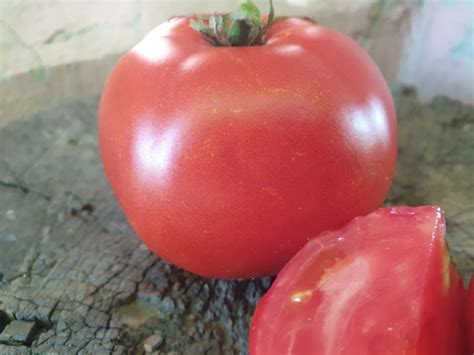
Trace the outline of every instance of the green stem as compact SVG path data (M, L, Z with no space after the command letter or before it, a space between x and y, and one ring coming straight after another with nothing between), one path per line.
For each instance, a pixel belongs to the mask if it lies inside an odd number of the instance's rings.
M239 9L227 14L215 14L210 16L206 19L194 18L190 24L192 28L202 33L212 45L225 47L234 46L242 46L263 45L266 40L266 36L274 20L274 10L273 1L269 0L270 8L268 18L265 24L262 23L261 13L259 9L252 0L239 0Z
M274 11L273 1L271 0L270 1L270 7L269 14L267 19L267 23L265 25L264 30L262 36L263 41L265 41L266 37L267 34L270 29L272 24L273 24L275 14Z

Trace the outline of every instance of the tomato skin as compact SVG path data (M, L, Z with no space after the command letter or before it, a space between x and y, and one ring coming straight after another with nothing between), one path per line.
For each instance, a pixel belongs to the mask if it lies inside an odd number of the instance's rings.
M467 309L467 320L468 334L469 348L470 354L474 354L474 274L471 274L471 278L468 292Z
M316 354L321 355L351 355L355 354L374 355L436 355L467 354L464 318L465 292L461 278L450 261L444 239L445 233L444 217L439 207L395 207L380 209L365 217L356 218L342 229L324 233L306 244L281 271L271 288L258 303L252 322L250 334L250 355Z
M363 49L350 38L302 19L287 19L273 25L265 45L248 47L213 47L197 32L189 28L189 18L176 18L158 27L121 59L106 82L99 108L99 142L106 175L130 223L140 237L156 254L185 269L204 276L230 278L252 277L275 274L310 238L325 230L339 227L359 215L364 215L381 206L391 183L397 156L396 117L391 95L381 74Z

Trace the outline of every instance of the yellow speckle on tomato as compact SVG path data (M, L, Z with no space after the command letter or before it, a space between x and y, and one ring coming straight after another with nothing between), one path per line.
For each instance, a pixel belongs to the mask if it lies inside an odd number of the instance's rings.
M267 91L274 92L278 92L285 93L290 92L290 90L286 88L279 87L277 88L268 88Z
M277 191L272 187L262 187L262 191L263 191L272 197L276 198L277 199L281 200L283 199L279 192Z

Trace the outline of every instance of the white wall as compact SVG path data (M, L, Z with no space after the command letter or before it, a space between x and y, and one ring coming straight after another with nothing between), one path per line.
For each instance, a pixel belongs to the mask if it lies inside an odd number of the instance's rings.
M470 104L474 104L474 0L468 1L441 0L439 1L425 1L419 10L415 12L412 22L412 28L406 44L399 77L400 81L416 86L420 97L426 101L434 96L446 94Z

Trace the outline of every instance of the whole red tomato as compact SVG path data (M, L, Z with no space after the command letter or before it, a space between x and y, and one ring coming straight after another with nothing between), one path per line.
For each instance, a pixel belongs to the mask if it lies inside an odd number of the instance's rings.
M367 216L357 218L342 229L326 233L306 244L281 271L271 288L259 302L253 318L250 336L250 355L299 355L303 354L340 355L467 355L464 318L466 293L462 279L451 262L445 242L445 228L444 217L440 208L427 206L418 208L398 207L381 209Z
M275 274L309 239L324 230L339 227L359 215L367 214L381 205L391 183L397 156L396 116L390 92L380 72L362 48L348 37L303 19L285 19L273 25L261 46L221 47L211 44L205 36L191 28L189 18L175 18L159 26L120 60L107 80L100 103L99 120L100 148L107 177L129 221L142 240L159 256L191 272L211 277L240 278Z

